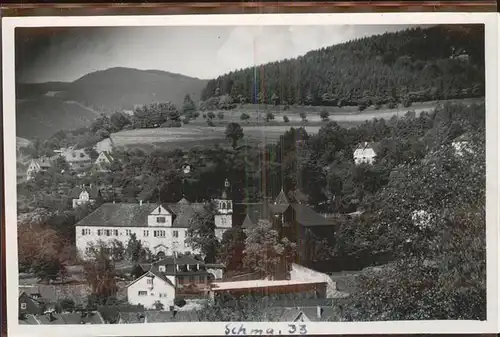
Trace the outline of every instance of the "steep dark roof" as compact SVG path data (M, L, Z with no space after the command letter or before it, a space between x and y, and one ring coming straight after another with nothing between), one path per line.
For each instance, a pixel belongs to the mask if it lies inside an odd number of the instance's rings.
M259 220L266 219L270 219L272 213L270 205L265 202L263 203L254 203L246 205L246 216L242 224L242 228L248 228L256 225Z
M296 189L289 192L288 195L290 202L291 203L307 203L308 201L308 196L298 189Z
M86 191L88 192L91 199L95 199L100 196L100 192L99 188L94 186L92 187L87 187L75 186L70 193L70 197L73 199L78 199L80 195L81 192Z
M146 311L146 315L147 323L151 323L174 322L191 322L200 321L200 320L196 311L176 311L178 312L170 311Z
M184 197L181 201L176 204L170 205L169 206L172 211L175 215L175 219L173 222L173 227L186 228L190 228L193 224L193 220L203 215L205 210L204 209L204 204L200 203L196 203L190 204Z
M334 224L323 216L322 216L306 205L300 204L291 204L295 214L295 220L300 224L305 227L316 226L330 226Z
M195 275L206 275L210 274L206 271L206 267L204 262L195 258L192 256L182 255L177 257L171 256L166 257L163 259L152 264L150 271L154 271L155 274L172 275L184 276ZM160 272L159 269L160 266L165 266L165 272ZM186 269L188 264L190 266L190 270ZM180 270L177 270L177 266L179 266ZM199 265L199 269L195 268Z
M81 220L75 225L80 226L92 226L115 227L147 227L148 216L158 205L154 204L124 203L105 203L96 210Z

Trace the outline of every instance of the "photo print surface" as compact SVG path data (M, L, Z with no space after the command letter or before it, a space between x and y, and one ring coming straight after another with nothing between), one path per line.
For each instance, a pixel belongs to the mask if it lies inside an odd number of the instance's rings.
M303 16L289 15L275 24L269 18L256 24L244 16L227 16L225 20L191 25L180 16L167 26L149 16L140 22L120 16L84 25L81 18L61 18L56 25L41 17L42 26L13 20L4 32L13 48L3 62L13 61L12 74L4 74L5 152L13 161L6 160L8 250L17 263L9 272L9 322L18 331L41 331L48 334L68 332L69 325L83 325L95 335L165 335L164 322L172 335L205 334L213 335L262 334L353 333L363 328L391 332L425 329L422 322L435 332L457 329L495 330L496 290L496 268L486 263L491 250L496 255L496 225L487 221L497 212L486 207L489 184L496 184L496 172L489 178L490 160L496 158L496 138L488 141L490 126L497 132L488 93L496 88L486 47L493 36L488 14L470 24L458 18L419 20L394 15L396 25L374 13L352 21L341 15L298 24Z

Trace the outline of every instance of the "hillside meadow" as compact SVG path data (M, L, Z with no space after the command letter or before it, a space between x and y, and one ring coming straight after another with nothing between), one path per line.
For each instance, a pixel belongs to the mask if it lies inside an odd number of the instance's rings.
M484 102L484 99L463 99L459 100L437 101L415 103L409 108L400 107L393 109L384 108L376 110L372 107L360 113L356 107L292 107L288 110L284 111L282 107L247 104L230 111L222 111L224 115L223 119L217 118L218 112L214 112L214 126L207 126L206 119L200 116L179 128L157 128L126 130L111 134L111 138L117 147L133 147L145 150L152 150L156 148L187 149L199 145L206 145L217 144L229 146L229 142L225 138L225 129L227 124L231 122L237 122L243 127L244 137L240 144L251 143L274 143L288 130L292 127L304 127L308 133L314 134L318 132L321 127L327 123L321 120L319 112L325 110L330 113L329 121L334 121L344 127L353 127L375 118L380 119L389 119L395 116L403 117L409 111L414 111L416 116L425 111L431 111L439 105L448 102L462 103L467 105ZM269 122L265 122L265 117L268 112L272 112L275 118ZM250 116L249 121L243 121L239 118L244 112ZM300 112L306 112L307 122L303 122L300 116ZM287 116L291 120L287 123L283 122L283 116Z

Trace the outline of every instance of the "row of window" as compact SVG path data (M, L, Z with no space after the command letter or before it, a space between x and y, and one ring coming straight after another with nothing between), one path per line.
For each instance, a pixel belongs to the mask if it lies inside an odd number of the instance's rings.
M147 291L138 291L138 296L147 296ZM160 293L159 296L161 298L167 298L168 296L168 294L166 293ZM154 296L154 293L151 293L151 296Z
M118 230L116 229L98 229L97 231L97 235L100 236L119 236L120 234ZM153 232L153 236L155 237L159 237L164 238L166 234L165 230L154 230ZM81 231L81 235L83 236L87 235L91 235L91 230L89 229L82 229ZM179 232L178 230L174 230L172 234L174 238L178 238L179 236ZM149 234L149 230L143 230L143 236L148 238ZM128 229L124 231L126 236L130 236L132 233L132 231Z

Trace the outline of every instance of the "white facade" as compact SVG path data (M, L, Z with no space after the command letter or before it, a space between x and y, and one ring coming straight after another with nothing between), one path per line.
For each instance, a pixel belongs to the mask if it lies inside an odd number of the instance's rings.
M460 156L464 156L467 153L472 153L473 151L468 141L460 140L462 141L456 141L452 142L452 145L455 150L456 155L462 157Z
M354 161L356 165L359 165L364 163L372 165L375 161L377 155L374 149L368 143L364 143L364 146L360 146L355 150L353 155Z
M90 196L88 192L86 191L82 191L80 194L78 199L73 199L72 202L73 208L75 208L81 205L89 203L91 204L95 203L95 200L90 198Z
M194 254L199 254L200 252L190 247L186 242L188 228L182 227L172 227L172 214L164 207L158 205L147 217L147 226L107 226L103 224L102 226L94 225L90 226L76 225L76 246L81 258L85 258L91 246L100 242L109 245L115 240L121 241L125 248L132 234L135 234L137 239L141 241L142 245L150 250L152 254L156 255L161 252L166 255L173 255L175 252L180 253L185 253L190 252ZM223 215L227 227L216 229L216 235L222 237L222 233L232 226L232 220L229 215ZM223 220L216 220L216 223L223 223Z
M127 299L130 304L135 305L142 305L147 309L156 309L155 303L159 302L163 304L163 310L169 310L170 307L174 305L175 293L175 278L166 276L170 282L168 282L150 272L148 272L128 285L127 290Z

